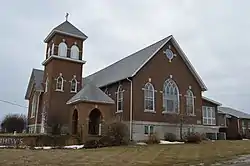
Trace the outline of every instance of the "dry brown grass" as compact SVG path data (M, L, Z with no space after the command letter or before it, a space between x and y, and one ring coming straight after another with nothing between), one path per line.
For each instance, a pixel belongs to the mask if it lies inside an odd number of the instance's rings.
M118 147L114 147L97 149L65 150L22 150L6 149L0 150L0 165L9 166L17 165L20 166L24 165L31 166L39 165L40 166L80 166L84 165L99 166L140 166L144 165L148 166L151 165L155 166L172 165L185 165L202 163L209 164L219 160L231 158L237 155L250 154L250 141L217 141L213 143L209 141L198 144L172 145L160 145L138 146Z

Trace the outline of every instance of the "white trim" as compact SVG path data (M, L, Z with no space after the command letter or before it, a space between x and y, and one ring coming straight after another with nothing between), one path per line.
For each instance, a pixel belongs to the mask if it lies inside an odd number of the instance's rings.
M155 92L153 84L151 82L147 82L144 86L144 96L143 94L144 98L144 112L155 112ZM146 99L145 97L145 91L148 90L150 90L145 88L146 86L150 86L152 89L151 94L152 92L152 97L148 97L148 95ZM147 104L145 102L146 100L154 103L153 104L152 106L154 108L151 110L146 108L145 104Z
M133 83L131 79L127 78L127 79L130 83L130 117L129 126L129 130L130 140L134 139L133 138L133 132L132 128L133 122Z
M174 113L177 113L177 115L180 111L180 98L179 93L180 95L179 90L179 88L175 81L173 79L169 78L165 80L163 84L163 89L162 102L163 100L162 105L164 109L162 112ZM178 109L177 107L177 112L176 112L175 107L176 107L174 102L174 108L173 112L167 111L167 109L165 105L165 100L170 98L168 97L170 96L165 96L166 85L170 85L169 84L170 83L175 85L175 89L177 90L177 105ZM171 95L172 97L174 96L176 95ZM171 97L172 102L173 100ZM168 81L168 84L165 84L167 83ZM176 102L175 99L174 101Z
M205 91L207 91L207 87L206 86L199 75L198 74L189 60L183 51L180 47L180 46L173 36L172 37L171 39L173 39L173 45L178 48L175 50L180 51L180 56L183 57L185 63L186 61L187 63L187 65L189 69L190 69L192 73L195 77L200 85L203 89Z
M70 93L77 93L78 88L78 84L79 82L77 80L75 74L74 77L71 81L68 81L71 83L70 86ZM75 88L74 86L75 90L73 91L72 92L72 82L75 81Z
M48 92L48 83L49 81L47 76L45 83L45 90L44 91L45 93Z
M72 101L67 101L66 105L67 104L68 105L78 102L91 102L98 103L111 104L116 104L113 102L108 102L102 101L98 101L86 99L85 100L81 99L77 99Z
M202 99L208 101L217 105L219 106L223 105L220 103L215 101L204 96L202 96Z
M119 89L123 87L121 86L123 85L119 85L117 89L116 96L116 113L117 113L123 112L124 107L123 109L124 105L124 95L123 94L124 90L122 88L121 90ZM121 102L122 103L122 107L120 111L119 108L118 103ZM121 96L118 94L122 94L122 100L121 101L117 101L119 100L118 96L119 97Z
M63 57L56 55L52 55L41 63L43 64L41 65L46 65L48 62L54 58L56 59L65 60L77 63L85 64L87 62L83 60L78 60L67 57Z
M156 113L156 111L154 110L144 109L144 112L147 113Z
M177 51L178 51L180 55L186 63L191 72L194 76L198 82L200 86L201 86L203 91L206 91L207 89L207 88L204 83L201 79L197 72L195 70L191 63L187 58L187 57L180 47L179 45L173 36L171 35L168 40L165 41L151 56L136 70L132 75L132 77L136 75L141 68L158 52L159 52L160 49L168 42L172 39L173 40L173 44L176 48L177 46Z
M187 114L187 107L188 107L187 103L187 99L190 98L192 99L192 113L189 113L186 115L191 116L195 116L195 97L192 90L190 89L189 88L186 92L185 96L184 94L185 98L185 103L186 101L185 106L185 111ZM190 95L188 95L189 92Z
M37 94L37 93L35 90L33 94L31 108L30 119L33 119L35 117L36 111L35 107L37 106L37 100L36 102L37 98L36 100Z
M132 75L133 78L139 71L140 69L141 71L141 69L154 55L158 52L159 52L160 49L168 42L169 42L172 37L172 34L170 38L169 36L169 39L164 42L150 57L135 71Z
M216 112L215 107L206 106L202 106L202 120L203 124L202 122L203 125L216 126L216 122L217 124L216 119L217 121L216 116ZM211 114L207 116L203 116L205 110L206 114L210 114L209 113ZM204 123L204 119L206 119L207 121L207 123ZM212 120L211 121L211 123L208 123L208 120ZM212 115L214 111L214 118ZM213 121L214 119L215 123L214 125Z
M60 75L55 79L56 81L56 87L55 91L64 92L64 82L66 82L66 79L65 81L62 75L62 73L60 73ZM58 79L62 79L61 87L59 90L57 83L58 85Z
M40 91L37 97L37 104L36 113L35 126L34 132L37 133L37 125L38 115L39 109L39 105L40 101L39 103L40 99L39 101L41 93Z
M57 30L52 30L48 36L44 39L44 42L47 43L52 36L56 33L64 34L65 35L69 35L69 36L78 38L83 39L83 41L87 39L88 38L84 33L85 36L84 37L80 36L65 32Z

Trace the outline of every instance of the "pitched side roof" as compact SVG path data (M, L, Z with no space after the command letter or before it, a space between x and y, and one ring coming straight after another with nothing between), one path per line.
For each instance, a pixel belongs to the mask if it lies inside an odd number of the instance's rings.
M42 83L43 81L43 75L44 71L39 69L33 69L30 77L28 85L25 96L25 99L29 99L30 95L33 85L34 85L35 90L39 91L43 91L44 90L43 87Z
M248 114L244 112L238 110L228 107L219 107L219 113L228 114L234 116L238 118L246 119L250 119L250 114Z
M216 101L211 99L204 96L202 96L202 99L212 103L218 106L221 106L222 104Z
M87 36L77 28L68 21L66 19L66 21L62 23L53 29L47 37L45 38L44 42L48 42L48 41L56 32L72 36L77 37L84 40L87 39Z
M102 103L109 104L113 104L115 103L113 99L112 99L107 95L99 88L89 82L85 82L85 83L82 89L68 101L67 100L67 104L72 104L78 102L85 102L83 101L91 102Z
M186 56L172 35L169 36L141 50L129 56L124 58L117 62L93 74L86 77L86 78L90 80L98 87L102 87L127 78L135 76L136 73L154 56L167 42L171 40L178 51L181 57L184 61L192 73L203 90L207 90L207 88L203 82Z

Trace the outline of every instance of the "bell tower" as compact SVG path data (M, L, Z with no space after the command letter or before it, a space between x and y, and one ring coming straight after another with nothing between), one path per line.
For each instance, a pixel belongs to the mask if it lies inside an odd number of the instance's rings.
M68 12L65 21L53 29L45 39L44 41L46 44L46 50L45 59L42 63L44 66L44 75L43 79L44 85L44 92L42 101L43 107L43 112L46 111L46 122L49 128L57 123L67 128L67 126L69 119L69 106L65 103L78 92L82 89L82 68L85 63L83 59L83 46L84 42L87 38L87 36L68 21Z

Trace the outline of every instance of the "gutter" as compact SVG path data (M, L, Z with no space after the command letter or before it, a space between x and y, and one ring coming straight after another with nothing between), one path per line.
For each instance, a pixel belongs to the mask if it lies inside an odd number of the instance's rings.
M130 140L134 139L132 137L132 128L133 114L133 102L132 104L133 101L133 97L132 99L133 96L132 94L133 90L132 89L133 85L132 87L133 83L132 85L132 80L128 78L127 79L130 83L130 115L129 126L129 130Z
M38 100L37 103L36 113L35 126L35 134L37 131L37 126L38 114L39 108L39 104L41 92L40 90L37 100Z

